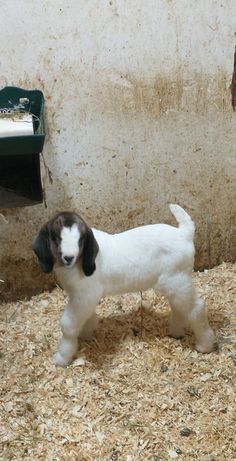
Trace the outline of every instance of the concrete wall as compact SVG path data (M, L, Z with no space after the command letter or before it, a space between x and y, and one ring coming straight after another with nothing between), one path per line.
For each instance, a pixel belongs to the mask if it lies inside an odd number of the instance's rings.
M191 213L198 226L196 266L201 268L211 266L234 258L232 240L235 211L235 167L236 115L232 112L229 86L231 80L236 30L236 11L235 0L181 0L42 0L36 3L29 0L0 0L0 87L14 85L29 89L36 88L43 90L46 101L47 140L44 151L45 160L52 173L53 185L44 177L48 208L41 205L2 211L10 223L0 225L1 278L6 281L0 286L3 296L30 293L47 286L52 279L40 275L30 249L32 237L41 224L54 212L63 209L78 209L92 225L111 231L118 231L138 224L170 220L167 202L178 202Z

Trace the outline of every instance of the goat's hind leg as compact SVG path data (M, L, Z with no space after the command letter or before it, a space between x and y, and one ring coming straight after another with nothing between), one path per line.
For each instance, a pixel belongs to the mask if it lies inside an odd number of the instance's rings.
M196 341L196 349L200 352L211 352L214 347L215 335L209 324L204 305L204 301L198 297L193 286L191 275L183 273L177 273L159 282L159 288L168 299L171 307L170 334L176 338L183 336L186 327L190 327L193 331Z
M190 300L185 298L191 298L191 291L192 287L191 280L182 273L179 273L166 276L160 278L155 288L156 290L161 292L168 300L171 308L170 324L169 325L170 336L171 336L177 339L183 337L185 333L185 329L189 326L188 320L188 316L186 312L186 306L190 305ZM187 291L185 290L187 285Z
M183 337L185 333L185 328L189 327L188 326L187 320L185 314L183 314L180 310L176 309L176 306L172 305L171 306L171 313L169 327L170 336L174 337L174 338L178 339Z
M196 296L194 299L192 306L192 309L189 316L189 322L190 326L194 333L196 340L195 348L200 352L205 353L209 353L214 349L215 343L215 335L212 329L209 324L207 315L205 310L204 301L200 298Z

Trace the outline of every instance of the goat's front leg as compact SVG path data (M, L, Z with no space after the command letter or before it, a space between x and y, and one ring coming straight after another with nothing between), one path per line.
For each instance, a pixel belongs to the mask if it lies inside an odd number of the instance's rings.
M78 338L83 331L84 327L94 313L98 301L89 302L88 301L83 303L81 302L70 301L67 306L61 318L60 322L62 333L62 337L59 343L58 351L53 355L53 361L55 365L65 367L69 365L72 361L78 349Z

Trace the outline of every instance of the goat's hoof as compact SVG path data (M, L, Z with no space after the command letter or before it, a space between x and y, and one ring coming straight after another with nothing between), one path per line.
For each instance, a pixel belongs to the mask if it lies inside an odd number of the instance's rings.
M54 365L62 367L66 367L73 361L71 360L66 359L59 353L61 352L56 352L53 356L53 361Z
M200 343L196 343L195 347L198 352L205 353L210 353L215 350L216 350L215 335L212 329L207 334L203 341Z

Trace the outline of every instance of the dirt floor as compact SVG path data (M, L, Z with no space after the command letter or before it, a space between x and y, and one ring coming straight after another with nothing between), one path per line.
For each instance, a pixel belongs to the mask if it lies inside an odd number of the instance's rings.
M236 438L235 434L236 404L236 311L235 307L236 291L236 267L231 264L223 264L217 268L194 275L195 282L208 307L210 321L217 334L219 350L203 356L193 349L193 341L190 333L181 341L167 337L169 309L164 297L156 297L152 291L143 293L143 309L140 308L140 294L127 295L104 299L98 308L100 322L95 339L90 342L81 342L78 357L72 365L65 369L57 368L52 364L51 355L55 351L60 334L58 321L65 302L65 295L60 288L34 297L29 300L1 305L1 325L0 452L0 460L103 461L156 461L176 459L185 461L231 461L236 460ZM143 327L141 321L143 312Z

